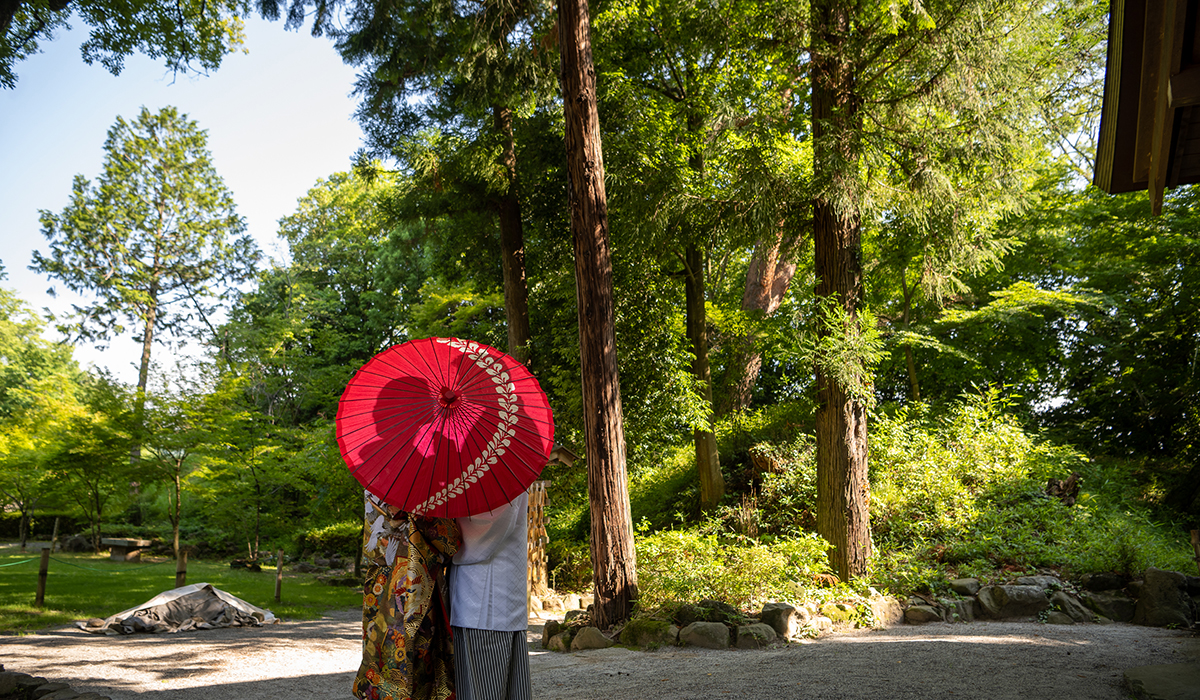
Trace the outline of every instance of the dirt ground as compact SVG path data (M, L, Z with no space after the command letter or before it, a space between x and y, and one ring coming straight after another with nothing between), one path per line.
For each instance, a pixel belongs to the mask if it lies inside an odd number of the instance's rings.
M1129 697L1122 686L1123 670L1142 665L1200 661L1200 641L1189 633L1121 624L1060 626L1026 623L979 622L967 625L934 624L835 634L812 642L756 651L673 648L644 653L621 648L566 654L550 653L531 643L534 698L572 700L638 698L661 700L722 697L890 700L943 697L1006 700L1115 700ZM37 634L0 637L0 662L8 669L70 683L76 691L94 691L117 700L231 700L273 698L334 700L347 698L359 655L359 611L335 610L320 620L288 622L261 628L237 628L170 635L94 636L73 628L60 628ZM531 619L530 641L540 640L542 620Z

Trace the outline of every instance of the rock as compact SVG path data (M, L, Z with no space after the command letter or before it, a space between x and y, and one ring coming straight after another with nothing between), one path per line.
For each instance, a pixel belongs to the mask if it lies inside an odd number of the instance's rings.
M35 700L77 700L80 694L67 686L61 689L41 695L37 693L43 689L39 688L34 694ZM58 685L56 684L47 684L50 685Z
M1137 602L1132 622L1141 625L1163 627L1174 625L1185 629L1191 626L1191 602L1184 592L1185 578L1181 573L1148 567L1144 575L1144 584Z
M1086 589L1092 591L1106 591L1110 590L1123 589L1126 584L1126 579L1118 574L1112 573L1091 573L1082 575L1079 583Z
M98 618L91 618L86 621L86 626L94 628L103 626L105 620Z
M1130 622L1133 618L1136 606L1136 601L1120 592L1116 591L1107 591L1103 592L1085 592L1080 596L1084 605L1099 615L1116 622Z
M328 568L330 565L330 560L326 558L320 557L314 559L314 564L318 567Z
M17 687L17 681L16 674L12 672L0 672L0 697L5 697L13 693Z
M744 617L737 608L725 602L713 599L705 599L698 602L696 606L701 614L700 619L710 622L736 622Z
M1200 596L1200 576L1185 576L1185 590L1188 595L1193 597Z
M1070 617L1074 622L1091 622L1094 617L1093 613L1089 610L1074 596L1063 591L1057 591L1051 596L1050 601L1056 608Z
M678 644L679 642L680 628L672 623L668 628L668 636L671 644Z
M944 601L946 612L947 622L972 623L979 615L978 609L979 604L976 598L970 596L969 598Z
M884 628L901 623L904 619L904 610L899 601L893 597L876 594L870 599L869 603L875 623L879 628Z
M1069 614L1056 610L1052 610L1047 616L1046 622L1049 624L1064 625L1072 625L1076 622Z
M811 624L817 629L819 633L824 634L831 633L833 630L833 621L827 617L818 615L810 619Z
M314 565L301 561L294 564L292 568L296 571L302 573L311 573L318 570Z
M798 634L809 617L807 610L799 609L789 604L776 602L764 604L759 621L772 627L773 631L780 637L789 638Z
M526 602L530 611L539 611L543 609L543 604L542 599L538 596L531 594Z
M36 699L64 689L70 690L69 684L60 682L48 682L33 690L33 697Z
M570 610L581 609L581 599L578 594L570 593L563 596L563 605L565 609Z
M621 644L645 648L655 648L673 644L675 640L670 630L673 625L667 621L641 618L632 620L625 626L620 635Z
M973 596L977 594L981 586L980 581L976 578L961 578L952 580L948 583L952 591L962 596Z
M835 624L849 622L856 611L853 606L845 603L826 603L820 607L820 613L831 620Z
M923 624L931 622L942 622L943 618L940 612L932 606L928 605L912 605L905 612L905 621L911 624Z
M549 648L549 640L560 633L562 629L561 623L556 620L549 620L544 623L542 638L542 648Z
M81 694L74 700L111 700L107 696L103 696L97 693L91 692Z
M565 631L557 634L550 638L546 648L552 651L561 652L565 652L570 649L571 639L571 635L569 631Z
M1042 589L1061 589L1063 586L1063 582L1055 576L1030 576L1020 577L1016 579L1015 584L1025 586L1035 586Z
M563 619L563 623L569 623L577 619L586 615L586 611L578 609L574 609L566 612Z
M572 637L570 647L572 651L577 651L608 648L614 645L614 642L602 633L598 628L589 626L581 629Z
M980 589L978 599L987 616L998 619L1034 616L1051 606L1041 587L1030 585L1000 585L998 586L986 586Z
M1136 599L1141 597L1141 591L1144 584L1144 580L1135 580L1127 583L1126 590L1131 597Z
M730 629L721 622L696 621L682 628L679 634L679 639L682 644L714 649L724 649L730 647Z
M738 626L736 633L736 646L740 649L755 649L764 647L776 639L776 633L773 627L762 622Z

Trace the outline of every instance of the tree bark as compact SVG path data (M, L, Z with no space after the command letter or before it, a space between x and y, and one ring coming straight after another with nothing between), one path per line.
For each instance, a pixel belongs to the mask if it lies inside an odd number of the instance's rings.
M797 267L791 255L792 248L796 245L798 236L785 237L782 231L777 231L773 237L757 240L747 272L741 310L752 313L757 312L763 318L771 316L779 307L789 288ZM725 414L750 408L754 388L761 369L762 352L752 333L733 340L736 345L736 353L730 369L737 374L729 378L728 385L730 389L722 410Z
M496 105L492 107L495 130L501 135L503 145L502 161L509 187L500 202L499 211L500 245L503 273L503 280L508 337L508 353L524 365L531 361L529 344L530 331L524 245L511 109Z
M151 282L149 293L150 302L147 311L143 334L142 351L139 366L138 383L135 396L134 417L135 424L134 428L136 432L130 448L130 464L135 464L141 459L141 433L145 418L145 403L147 394L148 378L157 313L157 304L158 282Z
M860 218L857 197L858 136L861 126L855 70L845 46L851 30L850 9L838 0L819 0L813 4L814 27L811 53L812 119L814 139L814 168L821 188L814 200L813 221L815 264L818 282L816 291L819 313L833 303L841 305L848 317L846 333L857 333L857 313L863 294ZM816 378L818 408L816 418L818 514L817 530L832 546L829 559L834 572L843 580L866 573L871 551L867 479L868 451L866 407L837 379L817 367ZM831 332L821 323L821 334Z
M606 195L587 2L583 0L560 0L558 7L566 148L577 285L577 305L591 526L591 547L595 592L593 623L603 629L629 617L638 593L628 487L616 347Z
M705 302L705 282L704 255L696 243L688 243L685 254L685 268L686 330L693 353L693 374L699 384L707 406L712 406L712 397ZM714 433L708 428L696 428L693 437L700 488L700 504L702 510L710 510L718 504L725 492L725 482L720 468L719 455Z

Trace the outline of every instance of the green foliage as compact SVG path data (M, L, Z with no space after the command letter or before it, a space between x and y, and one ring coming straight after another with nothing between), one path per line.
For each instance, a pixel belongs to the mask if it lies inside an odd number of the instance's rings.
M218 69L224 55L241 48L244 42L243 18L251 4L243 0L190 0L168 4L147 0L88 0L70 3L51 0L20 0L6 5L0 15L0 25L4 30L0 37L0 87L12 89L16 83L15 63L39 52L39 42L53 39L55 31L66 25L73 12L91 30L88 38L80 48L84 61L89 64L98 61L115 76L121 72L126 58L137 51L153 59L163 59L172 72L185 72L190 69L204 73Z
M485 294L472 293L467 287L446 287L434 281L429 281L421 290L422 301L412 308L413 322L410 337L456 337L478 341L496 347L505 347L507 335L503 295L499 293Z
M362 521L347 521L332 524L323 527L311 528L303 532L299 537L301 549L316 552L333 552L344 555L354 556L358 549L362 548Z
M699 530L667 530L652 534L645 528L639 528L636 544L640 594L639 611L648 612L672 603L717 599L743 609L749 609L768 600L792 600L799 580L810 580L813 575L827 571L826 543L814 535L779 541L769 544L736 544L725 542L717 534L705 534Z

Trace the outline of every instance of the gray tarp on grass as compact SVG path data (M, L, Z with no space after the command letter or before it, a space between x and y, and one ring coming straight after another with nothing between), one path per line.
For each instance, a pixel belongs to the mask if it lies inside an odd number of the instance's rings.
M98 619L76 622L77 626L88 632L107 635L130 634L137 632L169 633L237 626L255 626L279 622L271 612L248 603L207 583L198 583L166 591L143 604L115 614L103 620Z

